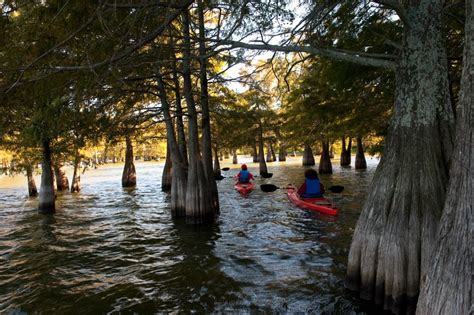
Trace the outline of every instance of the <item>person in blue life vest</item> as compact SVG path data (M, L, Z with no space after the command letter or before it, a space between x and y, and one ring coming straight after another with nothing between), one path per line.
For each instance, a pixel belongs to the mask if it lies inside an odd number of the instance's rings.
M247 183L252 179L254 179L254 177L247 169L246 163L241 165L241 170L236 176L237 181L240 183Z
M324 191L324 185L320 182L317 171L313 169L307 169L305 172L305 180L304 182L297 191L300 196L304 198L316 198L323 197Z

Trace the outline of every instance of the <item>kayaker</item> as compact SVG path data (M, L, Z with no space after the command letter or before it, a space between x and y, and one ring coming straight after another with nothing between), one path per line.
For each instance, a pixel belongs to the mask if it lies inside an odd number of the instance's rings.
M254 179L254 177L247 169L247 168L246 164L242 164L241 167L241 171L235 176L238 182L241 183L247 183L252 179Z
M324 192L324 185L320 182L317 171L313 169L307 169L305 172L305 180L298 190L298 194L303 198L319 198L323 196Z

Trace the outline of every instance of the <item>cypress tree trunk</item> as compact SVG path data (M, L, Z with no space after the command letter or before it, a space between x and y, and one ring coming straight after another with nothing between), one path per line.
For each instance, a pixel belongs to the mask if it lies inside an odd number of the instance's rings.
M330 146L329 153L330 158L333 159L334 157L334 152L333 145L331 142Z
M346 139L344 135L342 138L342 148L340 160L340 165L344 167L349 166L350 166L351 162L352 139L350 136L346 148Z
M269 145L267 149L266 162L273 162L273 159L270 146Z
M233 159L232 164L238 164L238 159L237 155L236 150L233 150Z
M69 189L69 182L66 174L64 170L64 166L62 162L56 162L58 163L54 163L54 169L56 181L56 186L58 191L68 191Z
M72 181L71 188L71 192L79 192L81 188L80 185L80 168L81 158L79 150L77 150L75 154L74 164L74 168Z
M319 173L322 174L331 174L333 173L332 168L332 164L330 159L329 150L329 141L322 141L322 153L320 158L319 169Z
M360 169L367 169L367 165L364 153L364 149L362 141L362 138L359 136L357 136L357 151L355 161L355 169L359 170Z
M169 141L168 139L167 144L167 149L165 163L163 168L162 179L161 187L162 191L166 192L170 192L172 184L172 164Z
M229 159L230 158L229 153L230 152L226 151L224 153L224 159Z
M156 71L157 77L157 84L163 111L167 134L167 142L169 146L171 158L174 162L172 166L171 195L171 213L173 218L185 217L186 213L186 202L187 180L187 175L186 173L184 159L181 155L181 151L178 145L175 134L173 122L170 112L170 108L164 83L159 70Z
M270 144L270 150L272 158L272 161L276 161L277 160L276 157L275 151L273 145L274 144Z
M278 157L278 161L283 162L281 161L286 161L286 151L285 147L281 142L280 144Z
M441 29L443 1L422 0L404 4L405 20L402 52L396 74L395 108L386 142L386 149L374 177L368 197L364 205L354 233L349 255L347 275L347 288L360 291L361 298L371 299L396 313L405 311L412 313L419 293L420 283L425 277L430 265L438 224L444 201L452 143L453 116L449 94L447 72L447 59Z
M204 9L203 0L198 0L199 37L200 71L200 83L201 89L200 93L202 125L202 157L204 169L208 183L205 188L209 190L208 192L211 202L210 206L213 207L212 211L216 214L220 213L219 204L219 199L216 181L214 176L211 134L211 132L208 87L207 70L207 56L207 50L205 44L206 36L205 32ZM234 150L235 158L236 156L235 151Z
M220 152L219 157L219 161L223 161L223 156L222 152Z
M26 170L28 185L28 189L29 197L36 197L38 194L37 188L35 182L33 175L33 169L32 165L28 163L26 166Z
M259 121L259 171L260 175L265 174L269 173L268 172L267 166L265 160L264 151L263 134L263 130L261 121Z
M315 161L313 153L311 148L310 145L305 143L304 147L303 158L303 166L313 166L315 165Z
M253 162L256 163L260 162L259 161L259 155L257 151L257 147L256 143L254 143L252 149Z
M177 142L183 164L186 169L188 165L188 160L187 147L183 117L182 103L181 102L180 86L177 67L177 61L173 53L173 73L174 89L176 104L176 115L177 137Z
M51 157L50 141L51 140L47 139L42 142L43 155L42 160L42 169L41 184L39 196L39 212L44 214L55 213L55 194L53 181Z
M126 152L124 168L122 176L122 187L132 187L136 186L136 172L134 164L134 162L133 147L132 142L129 136L126 136Z
M103 164L107 164L108 163L107 159L108 151L108 147L109 147L107 143L106 143L104 147L104 150L102 158L102 162Z
M474 5L472 1L466 1L465 36L462 79L461 83L460 102L457 117L456 141L450 175L449 187L437 237L438 243L430 264L426 279L422 287L417 307L417 314L469 314L473 312L473 288L472 279L474 262L473 237L474 171L473 143L474 135L474 69L473 65L474 57Z
M214 154L214 175L217 176L221 176L221 169L219 159L218 148L217 144L215 147Z
M213 199L208 188L208 184L207 176L199 150L197 114L196 108L192 94L191 69L190 61L191 55L189 25L189 14L186 10L183 15L184 49L183 74L185 98L188 106L188 132L189 136L188 143L189 165L186 198L186 222L190 224L200 224L214 221L215 213L215 207L213 203Z

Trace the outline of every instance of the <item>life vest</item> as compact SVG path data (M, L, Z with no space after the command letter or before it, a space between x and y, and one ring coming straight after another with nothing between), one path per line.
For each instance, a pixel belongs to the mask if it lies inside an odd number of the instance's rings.
M249 182L250 178L250 174L248 170L241 170L240 173L239 178L239 182L241 183L245 183Z
M310 197L317 197L321 196L320 182L319 179L310 179L306 178L305 180L306 188L304 195Z

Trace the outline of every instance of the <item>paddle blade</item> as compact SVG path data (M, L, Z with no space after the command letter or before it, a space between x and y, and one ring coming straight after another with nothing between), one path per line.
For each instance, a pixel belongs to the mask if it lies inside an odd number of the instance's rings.
M214 176L215 180L221 180L225 178L224 176L220 175L216 175Z
M263 192L274 192L276 190L280 188L272 184L263 184L261 185L260 186L260 187Z
M344 186L334 185L336 186L332 186L328 188L328 190L334 193L340 193L344 190Z
M228 171L231 169L229 167L225 167L220 169L223 171Z
M273 175L273 173L261 173L261 176L264 178L271 178Z

